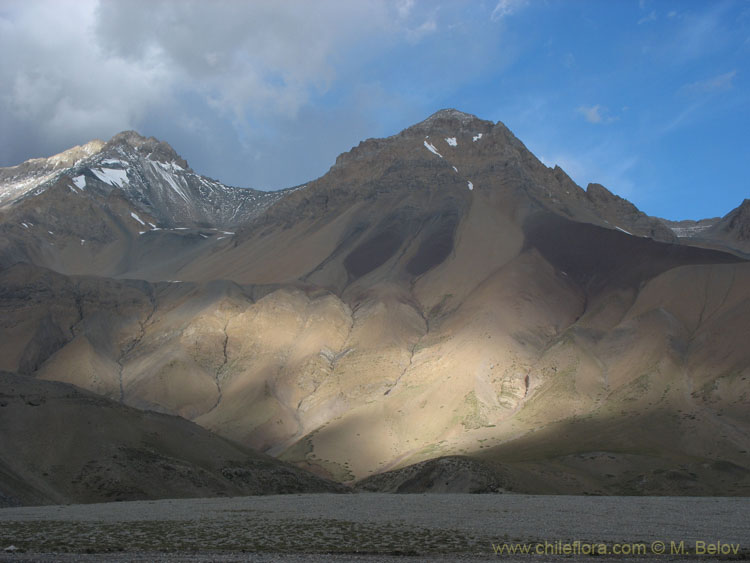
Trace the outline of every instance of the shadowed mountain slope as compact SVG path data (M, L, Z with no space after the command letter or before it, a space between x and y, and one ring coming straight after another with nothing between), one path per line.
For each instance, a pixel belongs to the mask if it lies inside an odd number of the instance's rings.
M660 220L666 225L678 236L680 241L686 244L728 250L745 258L750 258L750 199L745 199L742 204L721 218L704 219L697 221L669 221L664 219Z
M0 501L3 505L110 501L155 498L201 497L304 492L341 492L341 487L225 440L181 418L136 410L66 384L45 381L1 372L0 377Z

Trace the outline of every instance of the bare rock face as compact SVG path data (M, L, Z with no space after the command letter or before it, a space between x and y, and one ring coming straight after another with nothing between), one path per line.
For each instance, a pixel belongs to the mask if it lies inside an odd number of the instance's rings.
M622 198L613 194L600 184L589 184L586 191L587 196L601 217L617 228L624 229L638 236L648 237L661 242L675 242L677 238L674 233L659 220L648 216L636 208L633 204Z
M708 230L709 235L728 241L728 243L745 252L750 253L750 199L745 199L741 205L729 213Z
M326 175L305 185L271 195L234 217L229 191L194 173L166 144L126 131L52 181L27 191L0 213L0 274L0 369L81 386L118 404L182 417L222 436L332 480L383 490L483 491L509 489L527 492L680 493L672 478L691 477L690 494L747 494L747 479L726 479L747 469L749 356L745 342L750 311L750 268L737 245L746 240L747 203L704 231L725 233L700 245L598 185L579 188L560 167L547 168L503 125L454 110L444 110L388 139L368 139L339 158Z
M682 243L729 250L744 257L750 256L750 200L745 199L741 205L721 218L713 218L694 221L689 220L683 221L677 221L659 220L674 232Z
M119 133L110 139L102 148L102 150L116 150L124 145L136 150L143 157L167 164L174 163L181 168L192 171L185 160L177 154L170 145L153 137L146 138L131 130Z
M746 241L750 240L750 199L745 199L741 205L727 216L728 224L728 229L736 231L736 238L742 241Z

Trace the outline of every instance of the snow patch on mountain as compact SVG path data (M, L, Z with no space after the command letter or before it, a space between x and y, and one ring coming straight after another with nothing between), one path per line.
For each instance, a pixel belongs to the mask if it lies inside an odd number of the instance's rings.
M442 156L433 145L426 140L425 139L424 144L424 145L428 150L441 158L443 158Z
M678 238L688 238L697 236L713 226L713 222L708 224L706 224L684 227L669 226Z
M86 186L86 179L84 175L75 176L72 180L74 184L79 190L83 190Z
M185 172L185 169L175 162L171 161L170 162L152 161L157 165L161 167L165 171L174 173L177 172Z
M179 187L176 177L171 173L171 169L163 163L156 161L152 161L151 164L160 175L167 183L188 205L191 202L180 185Z
M127 170L114 169L108 168L91 168L91 172L100 180L105 183L118 187L122 187L128 180Z
M18 179L12 179L11 181L0 183L0 207L1 207L16 200L33 189L40 184L47 181L55 176L55 172L47 174L34 174Z

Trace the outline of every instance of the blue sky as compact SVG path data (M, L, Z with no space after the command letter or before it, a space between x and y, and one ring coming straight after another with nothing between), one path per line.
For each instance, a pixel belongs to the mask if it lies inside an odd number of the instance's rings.
M4 0L0 10L0 167L55 153L94 138L107 139L120 130L131 129L168 141L199 172L231 184L270 190L298 184L324 174L338 155L366 138L391 135L442 108L453 107L508 126L547 165L559 164L580 185L598 181L650 214L675 219L721 216L750 196L750 1L562 0L423 1L325 0L314 2L146 0Z

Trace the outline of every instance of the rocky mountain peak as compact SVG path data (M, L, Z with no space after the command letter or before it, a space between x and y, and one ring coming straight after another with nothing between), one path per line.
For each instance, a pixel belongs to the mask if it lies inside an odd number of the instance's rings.
M159 140L153 137L145 137L134 131L128 130L119 133L112 137L104 146L104 150L111 149L116 149L123 146L133 149L139 154L152 160L163 162L173 162L185 169L190 170L187 161L180 156L168 143Z
M591 200L597 200L607 201L611 200L619 200L623 199L615 195L606 188L600 184L596 183L589 183L586 189L587 194Z
M338 157L331 171L341 171L344 166L357 162L384 163L392 163L397 160L404 162L410 162L419 155L424 159L440 158L448 167L450 158L444 161L443 156L472 153L473 149L482 146L486 152L489 146L495 153L519 154L527 150L504 124L481 119L471 114L449 108L437 111L426 119L407 128L396 134L386 138L369 138Z
M96 139L82 145L78 145L54 155L47 157L32 158L18 165L5 168L0 168L0 181L11 181L34 175L47 173L72 166L77 162L101 151L104 145L103 141Z
M421 122L423 124L428 124L443 120L451 120L458 121L462 123L470 123L474 121L481 121L477 116L451 108L445 108L447 109L442 109L436 112Z
M97 138L85 144L73 147L46 159L47 163L56 169L68 167L74 165L77 161L95 154L101 151L105 143ZM44 159L33 159L36 160L46 160Z
M742 204L725 216L717 226L723 231L728 233L740 243L745 243L750 242L750 199L744 199Z
M650 238L664 242L676 242L675 232L661 220L648 216L627 200L614 194L599 183L589 183L586 189L586 196L599 216L606 221L609 225L627 233Z
M492 122L483 120L474 115L459 111L459 110L450 108L437 111L426 119L405 130L404 133L435 134L450 134L465 133L471 131L473 132L478 129L483 130L488 126L492 127Z
M22 196L39 184L51 179L62 170L74 166L81 161L99 153L105 145L103 141L96 139L83 145L75 146L62 152L49 157L33 158L15 166L0 168L0 208Z

